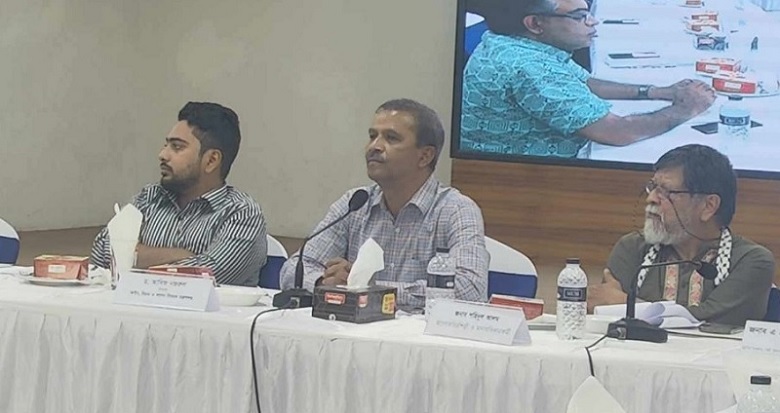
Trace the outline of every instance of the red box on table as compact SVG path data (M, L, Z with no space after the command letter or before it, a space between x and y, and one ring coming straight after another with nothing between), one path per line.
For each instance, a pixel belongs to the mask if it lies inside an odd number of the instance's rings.
M526 320L531 320L542 315L543 311L544 301L541 299L518 297L507 295L493 294L489 301L490 304L503 306L514 307L522 309L525 315Z
M756 93L757 87L757 80L746 77L744 74L737 72L732 72L722 71L713 75L712 80L712 86L716 91L746 94L752 94Z
M44 255L34 258L34 277L68 280L85 280L88 276L88 268L89 258L80 256Z
M148 268L149 271L166 273L170 275L201 277L213 277L213 271L211 268L199 266L171 265L160 265L154 266Z
M696 61L695 66L695 71L701 73L714 74L720 71L736 72L739 71L741 63L739 60L731 58L719 58L703 58Z

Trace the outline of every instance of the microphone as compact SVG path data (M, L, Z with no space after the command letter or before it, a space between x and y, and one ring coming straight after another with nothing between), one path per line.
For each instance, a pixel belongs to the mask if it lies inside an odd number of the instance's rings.
M298 259L295 270L294 288L277 293L273 299L273 306L279 308L283 307L288 308L296 308L311 307L313 299L312 293L303 288L304 269L303 260L306 243L343 220L351 213L361 208L367 202L369 195L367 191L363 189L359 189L353 193L348 204L348 211L335 220L306 238L304 240L299 251Z
M628 340L645 341L659 343L667 342L668 338L668 333L664 330L639 319L635 318L635 312L638 283L638 274L632 278L630 288L627 295L626 306L626 317L616 322L610 323L607 330L607 336L621 340ZM681 260L674 261L641 265L639 270L681 264L689 264L693 265L702 277L709 280L714 280L717 276L717 269L713 264L702 261Z

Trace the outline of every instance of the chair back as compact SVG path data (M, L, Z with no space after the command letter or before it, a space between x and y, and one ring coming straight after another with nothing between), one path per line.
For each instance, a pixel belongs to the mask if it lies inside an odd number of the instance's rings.
M773 287L770 292L767 309L767 312L764 318L764 321L780 322L780 291L777 287Z
M20 243L18 234L10 224L0 218L0 266L10 266L15 265L18 258L20 247Z
M267 235L267 260L265 265L261 268L260 273L259 281L258 285L263 288L276 289L280 289L280 271L284 262L288 259L288 255L283 245L276 239L270 235Z
M488 296L499 294L532 298L536 296L538 280L536 268L530 259L522 253L500 242L486 236L485 241L487 250L490 255L490 261L488 277Z

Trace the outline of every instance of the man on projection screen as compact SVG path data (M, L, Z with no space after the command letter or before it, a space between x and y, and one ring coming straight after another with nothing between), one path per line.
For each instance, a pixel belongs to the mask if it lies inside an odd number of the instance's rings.
M592 16L585 0L492 0L482 9L488 28L465 66L463 78L460 150L571 158L589 158L590 140L609 145L621 146L662 134L705 111L715 100L714 90L701 81L686 79L665 87L623 84L594 78L571 59L572 52L589 46L596 35L597 20ZM656 112L621 116L610 112L611 105L605 99L623 100L634 99L664 100L672 103Z
M663 155L654 166L655 174L646 186L647 197L644 231L623 236L614 247L605 270L602 284L591 286L588 291L588 303L591 308L597 305L625 303L632 279L638 277L638 298L647 301L674 301L686 307L699 320L732 325L744 325L747 320L762 320L765 314L775 266L773 254L764 247L732 233L729 227L736 208L737 179L728 158L710 147L693 144L674 149ZM679 264L640 270L641 265L682 260L702 261L712 263L718 271L715 280L704 279L692 264Z

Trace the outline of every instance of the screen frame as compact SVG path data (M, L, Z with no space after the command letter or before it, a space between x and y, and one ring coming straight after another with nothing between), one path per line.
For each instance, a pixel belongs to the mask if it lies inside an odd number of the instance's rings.
M463 75L465 64L465 38L466 0L457 0L456 15L455 49L453 67L453 84L451 120L450 158L455 159L492 161L544 165L637 171L653 171L653 163L643 163L562 158L512 154L466 152L460 150L460 134ZM780 180L780 172L753 170L735 169L737 176L741 178Z

